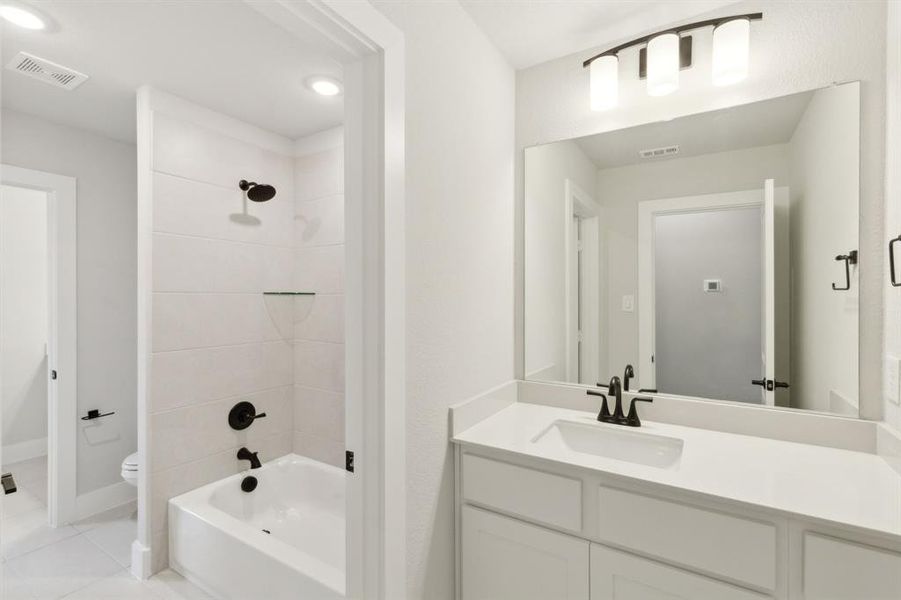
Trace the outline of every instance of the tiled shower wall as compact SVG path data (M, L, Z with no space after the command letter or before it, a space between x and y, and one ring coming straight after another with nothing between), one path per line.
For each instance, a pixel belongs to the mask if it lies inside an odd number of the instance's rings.
M294 452L338 466L344 466L344 219L343 176L343 145L340 131L332 131L316 137L329 139L328 148L298 157L295 162L295 250L294 289L314 291L316 296L295 300L294 339Z
M154 571L167 565L167 499L247 468L247 461L236 461L236 449L246 445L267 461L292 451L294 414L293 298L262 295L263 290L293 290L295 277L294 174L293 142L262 131L248 137L248 125L235 122L235 136L267 140L269 149L231 137L229 127L205 127L156 111L153 118L152 350L150 384L149 472L152 492L150 510ZM241 432L227 426L228 411L238 400L249 400L268 415ZM242 178L276 186L277 196L267 203L246 203L237 185Z

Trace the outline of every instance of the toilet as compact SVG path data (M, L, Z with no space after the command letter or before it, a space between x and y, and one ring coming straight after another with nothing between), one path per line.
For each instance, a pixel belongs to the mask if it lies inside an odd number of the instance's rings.
M128 483L133 486L138 486L138 453L133 453L125 458L122 463L121 472L122 478Z

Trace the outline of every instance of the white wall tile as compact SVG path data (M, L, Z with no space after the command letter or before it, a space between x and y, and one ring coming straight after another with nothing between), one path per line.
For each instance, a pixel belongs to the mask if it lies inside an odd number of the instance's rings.
M262 149L191 123L179 120L156 112L153 124L153 170L226 187L236 186L240 179L255 180L262 179L264 172L264 153Z
M294 389L294 430L301 433L318 435L320 437L341 442L344 438L345 417L344 406L344 394L297 385Z
M318 294L305 301L296 301L294 305L294 338L317 341L327 341L337 343L344 343L345 336L344 319L344 295L339 294L333 295Z
M345 387L345 367L344 344L339 344L301 340L297 340L295 344L294 359L294 375L296 384L330 391L343 392Z
M345 239L344 232L344 198L343 193L303 202L298 202L296 206L295 223L295 242L298 247L320 246L324 245L343 244Z
M202 292L225 293L235 292L256 293L267 291L292 289L293 253L290 248L157 233L153 237L153 290L159 292Z
M343 192L344 184L344 167L343 148L338 148L320 153L298 158L295 167L295 181L296 199L300 202L319 198Z
M321 437L314 434L308 434L299 432L295 432L294 437L294 451L299 454L303 455L316 460L342 468L344 467L345 449L343 442Z
M153 352L250 343L290 339L293 334L293 308L288 299L258 294L220 294L154 293L152 333Z
M151 385L151 413L185 406L292 384L293 380L293 343L286 341L156 353L152 354Z
M270 201L263 203L247 201L235 181L233 186L224 187L159 173L155 173L153 181L153 231L229 240L288 246L293 246L295 206L291 198L293 185L287 184L277 188L277 195Z
M268 438L290 432L293 424L293 387L287 386L243 396L225 399L206 404L184 407L151 415L152 447L152 467L154 471L159 471L232 448L264 442ZM244 430L235 431L228 425L227 416L232 406L239 401L251 401L259 412L265 412L267 417L254 422L252 426Z
M326 294L343 293L344 289L344 259L345 253L343 245L319 247L302 248L295 251L295 269L294 282L297 289Z

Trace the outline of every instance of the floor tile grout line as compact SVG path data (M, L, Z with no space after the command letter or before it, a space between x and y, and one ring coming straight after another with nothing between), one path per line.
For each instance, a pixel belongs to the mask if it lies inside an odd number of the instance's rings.
M82 533L89 542L117 565L124 570L128 570L130 568L130 564L126 566L121 564L112 554L95 541L87 534L87 531ZM135 539L137 536L137 524L135 521L134 525L135 533Z

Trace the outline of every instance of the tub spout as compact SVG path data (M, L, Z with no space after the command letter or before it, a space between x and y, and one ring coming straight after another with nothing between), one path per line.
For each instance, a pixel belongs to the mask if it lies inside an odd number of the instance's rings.
M258 452L252 452L245 447L241 447L237 453L237 459L242 460L249 460L251 464L251 469L256 469L261 467L261 463L258 457Z

